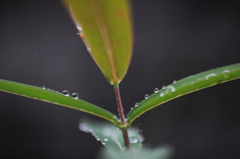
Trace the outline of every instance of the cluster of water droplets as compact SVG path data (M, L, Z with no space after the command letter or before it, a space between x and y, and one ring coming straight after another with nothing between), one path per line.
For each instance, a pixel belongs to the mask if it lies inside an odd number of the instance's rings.
M45 89L56 92L57 93L59 93L65 96L70 96L74 99L79 99L79 95L76 93L74 93L70 94L68 90L61 91L63 92L61 93L57 91L55 91L52 89L46 88L43 84L42 89Z
M159 96L163 97L164 95L170 92L175 92L175 90L176 90L174 86L171 85L167 86L163 85L162 88L164 91L165 89L165 93L163 92L160 93ZM158 88L154 88L154 93L158 93L160 90ZM145 94L144 97L146 99L150 98L149 97L149 94ZM137 101L134 106L137 107L139 104ZM173 83L174 84L178 81L174 80ZM132 106L131 111L133 108Z
M104 146L108 141L109 139L108 138L104 138L101 142Z

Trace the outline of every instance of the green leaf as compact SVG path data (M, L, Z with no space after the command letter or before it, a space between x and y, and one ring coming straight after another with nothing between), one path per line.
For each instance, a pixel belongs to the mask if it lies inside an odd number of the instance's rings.
M169 85L164 89L159 90L158 92L153 94L146 99L139 103L137 107L134 107L129 113L127 117L128 119L128 126L130 126L133 121L139 116L149 110L164 103L173 99L192 92L205 88L218 84L232 80L240 78L240 64L236 64L228 66L227 66L211 70L198 74L188 77L178 81L175 83Z
M113 125L108 123L101 123L95 122L85 121L80 124L80 130L81 130L88 133L89 132L109 150L107 151L116 152L125 152L126 150L124 144L122 133L122 131ZM134 128L129 128L128 131L130 141L131 149L134 149L137 153L137 151L140 152L143 139L143 138L139 133L138 129Z
M64 3L78 29L87 49L98 66L109 82L114 85L119 83L124 77L129 65L131 59L133 43L132 28L129 1L127 0L63 0Z
M19 83L0 79L0 91L2 91L26 97L43 101L59 105L64 106L82 111L105 119L111 122L117 126L119 125L119 123L117 117L108 111L92 104L82 100L78 99L74 99L70 96L65 96L57 92L45 89L43 89L40 87L33 86Z
M137 152L133 149L131 149L123 153L121 152L114 152L103 150L100 158L103 159L168 159L171 155L172 151L171 148L167 147L156 148L152 149L145 148L143 147L141 151L142 152Z

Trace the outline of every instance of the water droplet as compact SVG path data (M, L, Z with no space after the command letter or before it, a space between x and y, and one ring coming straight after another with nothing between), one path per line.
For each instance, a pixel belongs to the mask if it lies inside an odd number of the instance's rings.
M135 107L139 105L138 104L136 101L135 106Z
M138 141L138 139L136 138L130 138L130 143L137 143Z
M156 93L160 90L157 88L155 88L154 91Z
M127 149L125 148L127 147L123 147L123 150Z
M229 73L231 71L227 70L224 70L223 73Z
M77 27L77 29L80 31L82 31L82 26L81 28L78 24Z
M217 76L217 75L213 73L211 74L210 74L206 76L205 77L205 78L207 81L210 77Z
M62 95L67 96L69 96L70 92L69 94L69 91L65 90L62 92Z
M79 129L84 132L89 133L87 132L92 132L92 129L88 128L85 124L82 123L79 125Z
M167 93L168 93L168 90L172 91L170 92L175 92L176 90L174 86L168 85L170 86L165 87L168 89L164 92Z
M165 89L167 87L164 85L163 84L162 89Z
M73 99L78 99L79 97L80 96L76 93L72 93L72 95L71 95Z
M104 142L108 141L108 138L104 138L103 141L106 141Z
M164 93L160 93L160 96L163 97L164 95Z
M117 116L114 115L113 118L116 119L117 119Z
M173 83L176 83L178 81L174 80Z
M90 52L91 52L91 48L89 47L87 47L87 51Z
M97 138L95 139L98 141L101 139Z
M149 97L148 93L147 95L146 93L144 97L146 98L144 99L146 99L150 98Z
M47 88L43 85L42 84L42 89L46 89Z
M107 144L103 142L102 142L103 145Z

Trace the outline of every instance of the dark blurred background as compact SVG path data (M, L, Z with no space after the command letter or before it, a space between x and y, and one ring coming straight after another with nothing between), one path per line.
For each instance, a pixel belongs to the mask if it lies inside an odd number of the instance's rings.
M146 93L151 94L154 88L169 84L176 80L207 70L240 62L240 9L235 0L215 1L185 0L181 1L173 0L132 0L134 18L135 38L134 54L129 70L121 85L122 100L127 113L135 102L141 101ZM55 0L10 0L1 2L0 11L0 78L38 86L44 85L49 88L59 91L67 90L78 93L81 99L85 100L109 110L113 113L117 114L116 104L113 89L105 79L91 58L82 41L76 34L77 30L59 1ZM236 80L190 94L169 102L150 111L138 118L133 124L141 129L145 139L144 143L153 147L164 145L172 146L175 150L172 159L187 159L240 158L240 119L239 110L240 100L239 96L240 80ZM44 158L59 159L96 158L102 145L90 135L80 131L78 125L81 120L86 118L98 121L103 121L91 115L75 110L14 95L0 92L0 158L29 158L40 159Z

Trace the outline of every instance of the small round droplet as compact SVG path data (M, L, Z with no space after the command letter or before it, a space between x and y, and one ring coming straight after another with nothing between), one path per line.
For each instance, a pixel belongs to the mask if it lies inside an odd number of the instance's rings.
M176 83L178 81L174 80L173 83Z
M79 97L80 96L76 93L72 93L72 95L71 95L73 99L78 99Z
M147 95L146 93L144 97L146 98L144 99L146 99L150 98L149 97L148 93Z
M136 101L135 106L135 107L139 105L138 104Z
M91 52L91 48L89 47L87 47L87 51L90 52Z
M154 91L156 93L160 90L157 88L155 88Z
M224 74L231 72L228 70L224 70L223 73L226 73Z
M108 141L108 138L104 138L103 141L106 141L104 142Z
M165 89L167 87L164 85L163 84L162 89Z
M163 97L164 95L164 93L160 93L160 96Z
M47 88L43 85L42 84L42 89L46 89Z
M62 95L67 96L69 96L70 92L69 94L69 91L65 90L62 92Z
M130 138L130 143L137 143L138 141L138 139L136 138Z
M82 27L78 25L77 24L77 29L80 31L82 31Z

